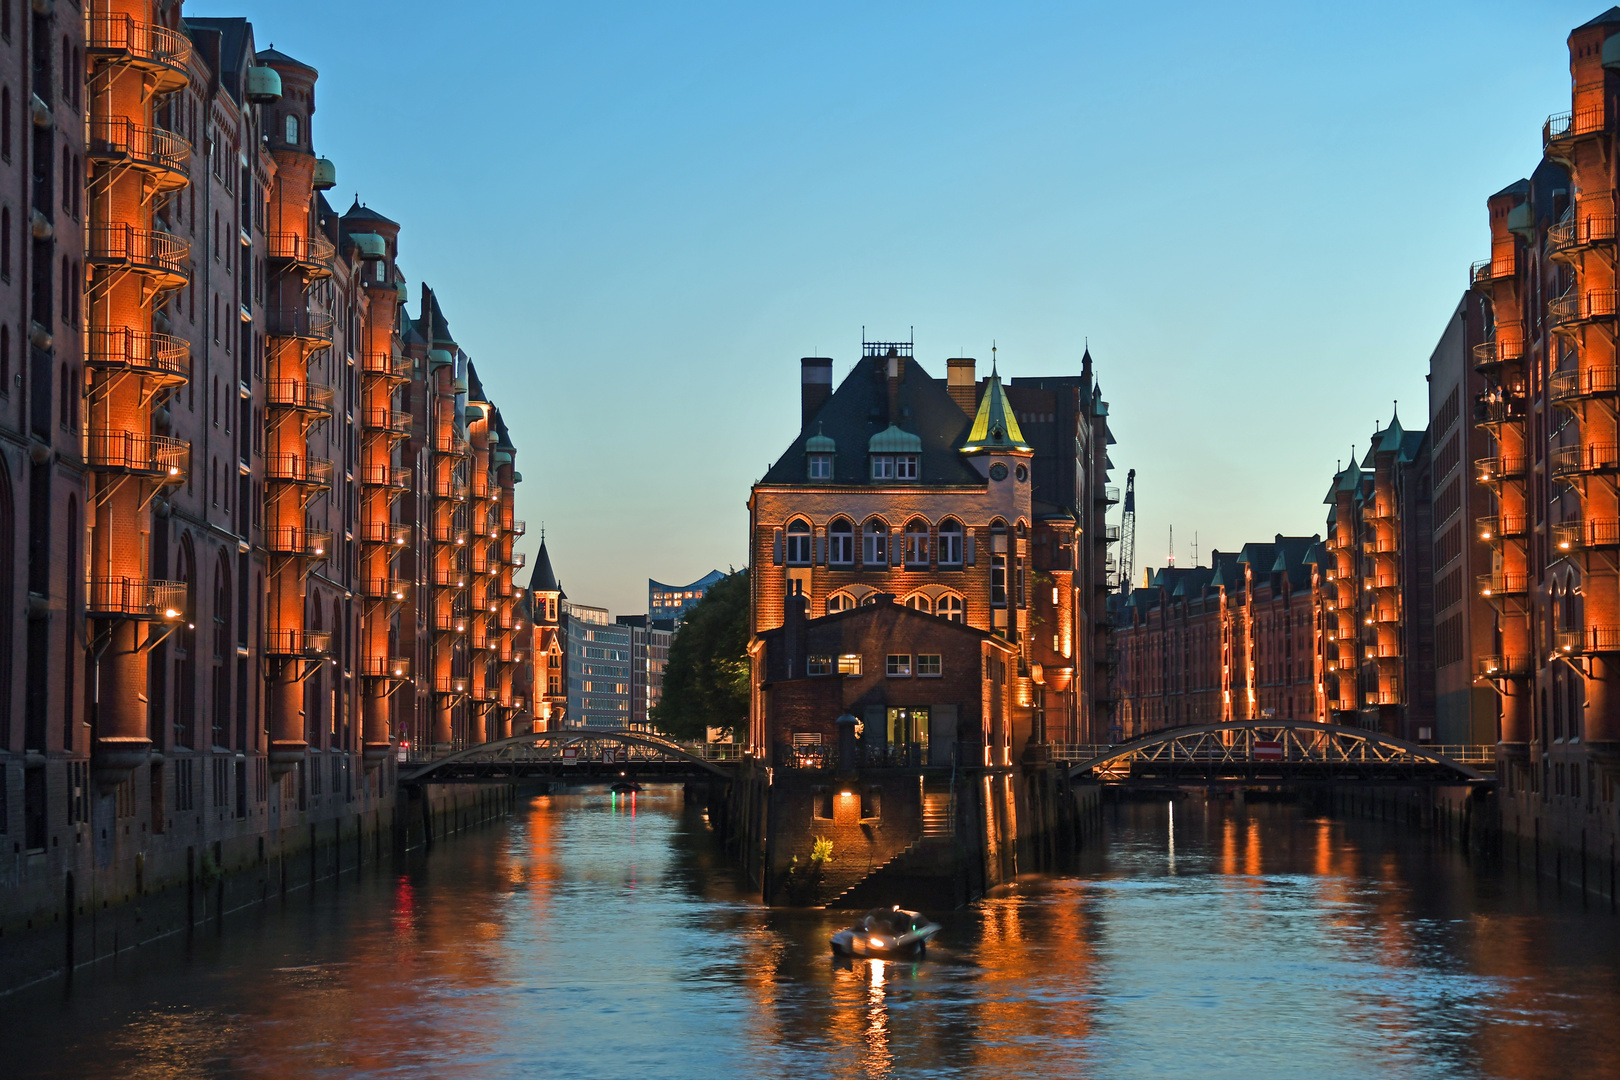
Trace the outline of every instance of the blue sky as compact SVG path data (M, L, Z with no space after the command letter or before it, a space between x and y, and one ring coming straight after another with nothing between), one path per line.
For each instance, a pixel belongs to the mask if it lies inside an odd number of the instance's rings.
M1138 470L1138 566L1162 564L1169 526L1184 564L1196 530L1201 554L1281 533L1320 532L1330 473L1399 403L1409 427L1426 421L1426 360L1465 284L1468 263L1488 253L1484 198L1535 167L1543 117L1568 108L1567 31L1604 10L1599 3L1303 4L478 4L188 0L188 15L250 17L258 38L319 68L315 145L338 165L340 210L355 195L402 223L401 266L414 284L427 280L513 431L531 556L542 524L569 596L621 612L645 611L647 577L678 584L746 561L746 493L797 431L799 356L832 355L840 380L858 356L863 325L875 340L916 335L919 360L936 375L961 351L987 362L996 340L1004 376L1075 373L1087 337L1114 421L1116 477Z

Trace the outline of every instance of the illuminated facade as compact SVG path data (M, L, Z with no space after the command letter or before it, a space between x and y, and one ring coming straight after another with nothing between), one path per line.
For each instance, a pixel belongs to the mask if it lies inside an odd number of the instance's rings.
M516 585L515 446L425 286L414 318L397 264L399 225L358 202L341 214L324 199L336 173L313 144L316 70L282 52L257 49L245 19L182 19L180 3L156 0L85 4L6 5L0 32L0 171L24 197L0 201L0 631L0 699L0 830L19 856L1 876L0 929L7 932L62 900L64 875L84 895L117 896L171 885L201 849L224 869L379 824L392 810L394 764L405 747L464 746L528 726L529 659L517 642L524 620Z
M727 575L715 570L686 586L671 586L649 579L648 584L648 617L657 620L672 620L678 626L685 615L707 592L715 584Z
M995 745L985 745L986 764L1002 765L1054 742L1091 741L1110 724L1106 545L1118 536L1103 521L1118 492L1107 484L1107 410L1093 381L1089 352L1079 377L1002 381L998 373L979 381L972 358L950 359L944 381L924 371L907 343L865 343L862 358L834 392L831 358L805 358L801 363L801 431L750 495L752 622L755 691L751 704L751 745L761 754L770 740L759 636L783 624L785 597L803 594L812 620L892 595L909 608L993 633L1016 645L1013 716Z

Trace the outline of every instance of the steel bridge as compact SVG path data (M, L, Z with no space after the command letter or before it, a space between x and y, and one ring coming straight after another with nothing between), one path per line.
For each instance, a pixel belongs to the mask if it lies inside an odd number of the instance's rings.
M1130 743L1104 748L1070 768L1070 778L1124 786L1218 786L1347 783L1487 785L1494 779L1434 749L1377 732L1306 720L1258 720L1180 727L1154 732Z
M435 759L403 763L400 780L407 783L499 778L616 779L622 775L653 779L704 776L730 778L727 771L679 744L655 735L624 730L575 728L530 733L481 744Z

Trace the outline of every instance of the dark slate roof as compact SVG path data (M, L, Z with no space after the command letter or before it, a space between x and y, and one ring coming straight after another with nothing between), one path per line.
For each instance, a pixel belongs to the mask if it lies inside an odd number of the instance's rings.
M847 375L832 396L760 481L766 484L807 484L804 441L821 430L838 445L832 484L871 484L866 448L871 437L888 427L886 357L865 357ZM897 395L902 415L894 419L899 427L920 437L922 444L918 482L925 484L984 485L987 481L957 453L970 428L970 420L947 392L944 381L933 378L915 360L907 359Z
M494 424L496 435L496 449L513 452L517 449L510 439L509 433L502 414L498 408L494 412L495 419Z
M274 66L299 68L318 75L317 69L271 47L257 53L255 59L262 64Z
M422 293L422 316L419 322L419 330L432 346L447 346L454 348L456 343L450 335L448 326L433 290L424 283Z
M528 588L532 591L555 592L560 591L560 586L553 569L543 536L531 575Z
M1244 575L1238 566L1239 558L1238 553L1223 553L1211 550L1211 566L1213 573L1209 585L1225 587L1228 591L1241 591L1244 584Z
M183 26L195 37L198 30L210 31L220 35L220 48L221 82L232 95L240 101L238 93L241 81L242 60L246 54L251 32L251 26L246 18L193 18L187 17L183 19Z
M485 395L474 365L469 360L467 371L468 390L467 397L469 401L484 402L489 401Z
M1581 25L1577 29L1606 24L1620 23L1620 5L1609 9L1598 16Z
M398 226L399 223L361 204L356 196L354 203L343 215L344 224L349 225L365 222L378 222ZM354 231L366 231L360 229Z
M1493 199L1508 195L1518 195L1527 193L1530 189L1530 181L1526 178L1521 178L1489 197Z

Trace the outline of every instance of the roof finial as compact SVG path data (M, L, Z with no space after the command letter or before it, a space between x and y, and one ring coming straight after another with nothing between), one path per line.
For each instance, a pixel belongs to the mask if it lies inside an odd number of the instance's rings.
M992 376L995 377L997 373L996 370L996 363L997 347L994 339L993 338L992 353Z

